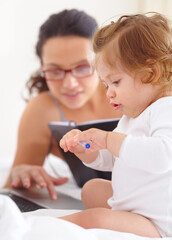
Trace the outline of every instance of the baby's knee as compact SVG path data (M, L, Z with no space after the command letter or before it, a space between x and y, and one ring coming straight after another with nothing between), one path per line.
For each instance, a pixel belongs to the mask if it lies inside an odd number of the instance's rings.
M92 197L94 201L95 196L94 195L94 194L96 190L96 188L99 182L99 179L92 179L88 181L84 184L84 185L82 189L81 196L82 201L85 207L87 208L91 208L92 204Z

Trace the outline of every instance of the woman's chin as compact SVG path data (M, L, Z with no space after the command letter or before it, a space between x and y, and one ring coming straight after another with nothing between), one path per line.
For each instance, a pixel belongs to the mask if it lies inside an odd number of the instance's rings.
M85 105L86 101L78 101L74 102L71 101L67 102L63 102L63 106L64 105L69 109L73 109L73 110L81 108Z

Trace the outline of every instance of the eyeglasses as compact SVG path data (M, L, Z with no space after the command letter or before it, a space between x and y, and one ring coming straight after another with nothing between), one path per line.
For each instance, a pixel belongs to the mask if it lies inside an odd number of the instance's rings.
M76 68L66 70L58 68L43 70L41 70L41 76L45 78L46 81L59 81L64 79L66 74L66 73L71 72L72 76L78 79L87 77L92 75L93 74L93 70L91 66L89 65L80 65L82 66L74 67Z

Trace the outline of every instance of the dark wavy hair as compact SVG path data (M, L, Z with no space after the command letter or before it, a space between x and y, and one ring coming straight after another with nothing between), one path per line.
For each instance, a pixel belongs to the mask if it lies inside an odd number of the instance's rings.
M39 30L38 41L35 48L36 52L36 54L40 60L41 63L42 61L42 48L46 40L51 38L53 37L74 35L83 37L91 39L96 31L98 26L96 20L92 17L87 14L83 11L81 11L74 9L70 9L72 10L64 10L58 13L51 15L41 26ZM48 87L46 82L42 76L41 77L40 71L36 71L35 73L31 75L30 79L27 81L26 86L28 90L30 97L35 91L37 94L44 91L48 91Z

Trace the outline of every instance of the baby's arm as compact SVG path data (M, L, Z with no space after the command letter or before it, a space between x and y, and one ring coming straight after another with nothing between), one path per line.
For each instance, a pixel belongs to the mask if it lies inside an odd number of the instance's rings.
M65 152L70 151L72 152L84 162L86 163L90 163L94 161L97 157L98 155L98 151L102 149L107 149L114 155L118 157L121 145L127 135L119 133L113 132L109 132L93 128L88 130L81 132L80 130L76 129L73 130L69 132L62 138L60 142L60 146L64 149ZM88 143L90 144L90 148L88 149L78 144L80 142Z
M127 136L127 135L121 133L115 132L108 132L107 137L106 143L106 147L115 157L119 157L119 153L123 142Z

